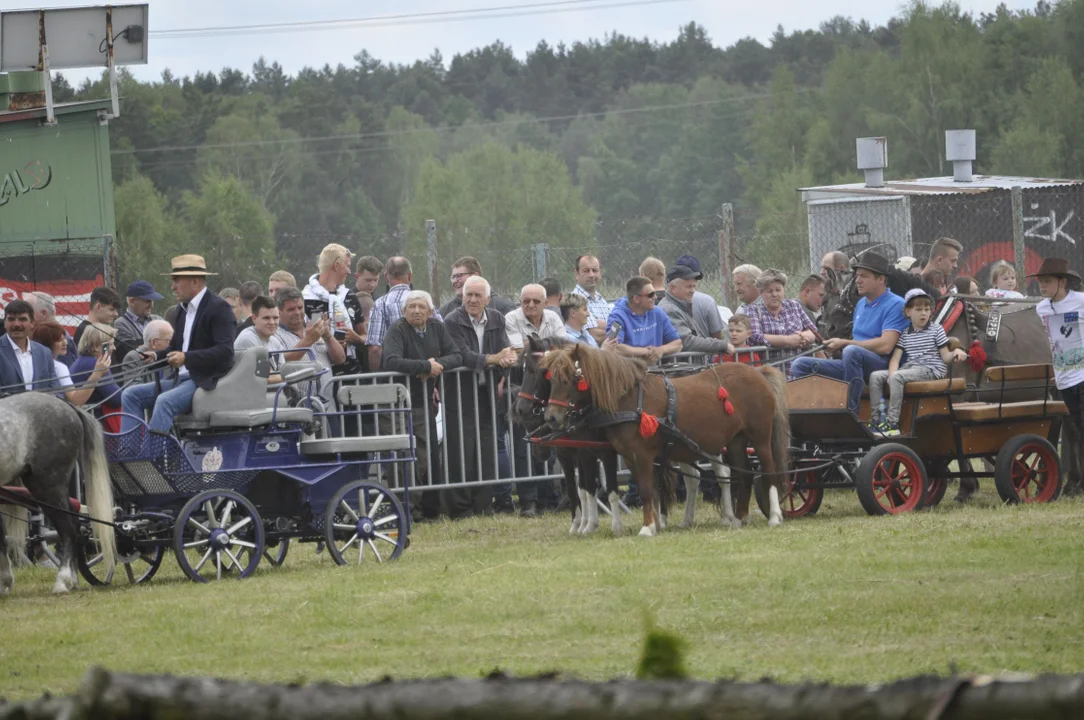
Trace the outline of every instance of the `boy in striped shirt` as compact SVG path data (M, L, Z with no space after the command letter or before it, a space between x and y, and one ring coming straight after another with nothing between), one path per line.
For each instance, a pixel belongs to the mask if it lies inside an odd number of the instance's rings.
M968 355L961 349L949 350L947 334L939 324L929 324L933 311L933 299L924 289L916 288L906 292L903 313L910 320L911 326L902 333L891 356L887 370L873 372L870 377L871 429L884 435L899 435L898 426L905 386L909 382L926 381L944 378L947 373L947 363L965 361ZM885 416L881 418L880 411L886 381L889 387L889 399ZM900 366L905 355L907 361Z

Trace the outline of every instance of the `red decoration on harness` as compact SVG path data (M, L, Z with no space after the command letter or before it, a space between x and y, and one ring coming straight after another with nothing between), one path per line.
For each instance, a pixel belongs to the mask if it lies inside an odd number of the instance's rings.
M733 415L735 411L733 405L729 400L729 395L727 390L723 387L719 387L718 392L718 399L724 403L724 410L729 415Z
M641 412L640 429L640 433L642 437L646 438L654 436L658 428L658 419L652 414Z
M544 378L548 381L552 379L552 371L550 370L546 370Z
M968 352L968 363L972 370L977 373L982 371L987 361L987 355L982 347L980 342L977 340L972 343Z
M579 376L577 383L577 391L582 393L587 391L589 387L586 380L583 376Z

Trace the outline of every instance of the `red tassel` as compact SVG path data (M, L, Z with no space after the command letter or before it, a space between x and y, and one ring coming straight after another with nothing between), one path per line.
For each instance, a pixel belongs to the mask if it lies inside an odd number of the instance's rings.
M987 361L987 355L980 342L976 340L972 344L968 353L968 363L972 370L977 373L983 370Z
M548 369L545 373L545 379L548 381L552 379L552 371Z
M734 406L730 401L728 391L724 388L720 386L718 390L718 399L724 403L724 411L729 415L734 415Z
M718 397L720 401L725 401L729 398L728 391L724 388L719 386L718 393Z
M732 403L728 399L724 404L724 408L725 412L729 415L733 415L735 411Z
M658 420L654 415L641 412L640 433L642 437L646 438L654 436L658 428Z
M577 391L582 393L587 391L589 387L587 382L585 378L581 376L577 382Z

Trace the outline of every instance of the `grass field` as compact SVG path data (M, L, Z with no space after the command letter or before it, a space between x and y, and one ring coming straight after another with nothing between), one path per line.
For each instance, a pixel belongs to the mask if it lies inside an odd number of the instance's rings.
M895 518L867 518L850 492L829 493L819 515L770 532L762 516L738 532L720 529L713 508L702 507L697 527L645 539L628 534L614 540L607 529L590 538L569 538L564 514L533 520L506 517L417 526L410 547L398 562L376 567L337 567L309 545L294 547L283 569L262 569L249 580L197 585L183 579L169 555L156 579L144 586L102 591L81 590L63 598L49 595L55 573L37 568L17 574L15 594L0 601L0 694L12 699L71 691L91 663L120 671L209 675L270 681L366 682L387 675L395 677L474 676L499 668L518 675L553 670L593 680L631 674L637 662L647 617L688 641L687 667L696 677L871 682L924 673L959 671L1080 672L1084 665L1084 500L1066 500L1040 507L1001 507L988 489L973 505Z

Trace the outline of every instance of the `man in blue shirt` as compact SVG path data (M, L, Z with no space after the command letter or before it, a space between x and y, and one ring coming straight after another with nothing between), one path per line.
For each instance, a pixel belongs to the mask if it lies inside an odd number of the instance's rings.
M626 297L617 301L606 322L608 334L612 334L617 323L616 334L617 345L615 349L618 353L628 356L645 358L649 363L656 363L662 356L680 351L682 346L680 337L666 313L655 305L655 289L648 278L636 275L626 283Z
M825 343L828 349L834 351L842 350L842 360L825 360L808 357L797 358L791 366L792 377L818 374L850 382L857 378L862 379L863 384L853 383L848 398L848 409L857 414L863 385L867 382L872 372L887 369L890 357L902 332L908 327L909 322L903 313L903 299L886 288L890 265L887 259L874 253L866 252L854 264L855 284L861 297L854 312L852 339L829 338Z

